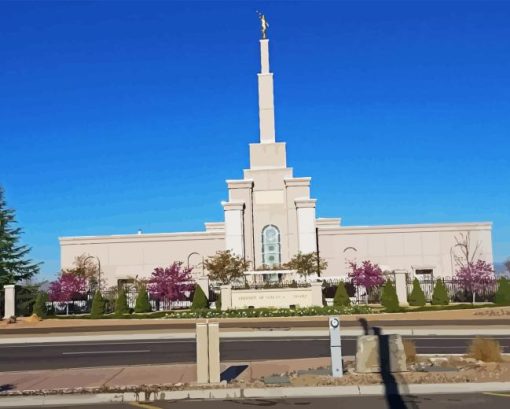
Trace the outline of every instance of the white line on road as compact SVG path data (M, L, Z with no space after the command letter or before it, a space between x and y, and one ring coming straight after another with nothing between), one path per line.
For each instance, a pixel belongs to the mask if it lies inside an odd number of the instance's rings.
M133 353L147 353L152 351L150 350L127 350L123 351L86 351L66 352L62 352L62 355L75 355L94 354L112 354Z

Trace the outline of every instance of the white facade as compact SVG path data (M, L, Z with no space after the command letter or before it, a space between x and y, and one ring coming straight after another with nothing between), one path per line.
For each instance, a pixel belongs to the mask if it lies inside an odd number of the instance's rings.
M310 177L294 177L292 168L287 167L285 142L276 142L273 89L273 76L269 67L269 41L263 38L260 42L261 52L261 71L258 76L260 141L249 145L250 168L244 170L244 179L227 180L228 200L222 203L224 210L224 223L206 223L205 232L82 237L65 237L60 239L62 268L70 267L77 256L87 254L97 257L101 263L102 274L108 285L114 285L117 280L149 276L154 268L179 261L193 267L197 276L202 274L202 260L220 250L228 249L250 261L252 270L283 264L299 252L318 252L329 264L324 276L346 276L349 262L369 260L380 265L383 270L407 272L413 274L432 274L436 277L454 275L455 237L469 232L472 243L480 245L480 258L492 263L491 222L475 223L343 227L339 218L324 219L316 217L316 200L310 197Z

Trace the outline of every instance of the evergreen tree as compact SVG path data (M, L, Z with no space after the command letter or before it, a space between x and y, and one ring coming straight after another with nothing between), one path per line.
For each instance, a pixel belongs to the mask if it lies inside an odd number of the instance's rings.
M37 316L41 318L45 318L47 315L47 310L46 303L48 300L48 295L44 292L38 292L36 298L33 308L33 313L37 315Z
M115 314L117 315L121 315L129 313L129 308L126 295L125 290L123 286L121 286L120 290L119 288L118 294L115 305Z
M350 306L350 299L347 293L344 282L342 280L338 285L334 296L333 303L334 307Z
M448 305L449 303L449 298L447 290L442 279L437 279L434 288L431 303L433 305Z
M202 286L196 285L191 308L193 310L201 309L205 309L209 307L209 303L207 298L204 292L201 287Z
M419 282L418 278L413 279L413 288L408 300L410 305L413 306L425 306L426 304L425 294L424 293Z
M495 304L500 305L510 305L510 280L504 277L501 277L498 281L498 289L495 296Z
M3 189L0 185L0 286L7 284L14 284L22 280L27 280L31 278L39 272L39 264L34 262L28 258L28 254L31 250L29 246L19 244L20 237L22 233L21 228L15 226L15 210L7 208Z
M149 300L148 293L145 285L140 285L137 296L135 306L135 312L138 313L144 313L151 312L152 308L150 303Z
M92 303L91 312L90 314L91 318L95 319L103 317L105 306L104 300L99 290L97 290L94 295Z
M396 289L391 280L387 280L382 288L382 292L381 303L385 309L386 312L397 312L400 310L398 297L396 291Z

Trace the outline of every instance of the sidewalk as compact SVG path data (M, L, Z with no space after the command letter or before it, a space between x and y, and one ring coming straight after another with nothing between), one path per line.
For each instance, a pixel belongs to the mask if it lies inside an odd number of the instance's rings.
M144 365L136 366L85 368L0 372L0 387L3 392L44 390L51 391L82 388L91 389L118 388L124 390L136 387L151 385L157 385L161 387L171 387L182 384L193 384L196 380L196 364L184 364ZM221 363L221 372L232 367L240 369L247 366L236 379L240 380L249 381L278 373L283 373L292 370L302 370L330 365L330 357L323 358L310 358L286 360L254 361Z

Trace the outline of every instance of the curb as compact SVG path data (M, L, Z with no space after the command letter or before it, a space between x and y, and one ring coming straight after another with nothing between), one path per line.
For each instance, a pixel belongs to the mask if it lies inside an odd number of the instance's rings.
M189 399L200 400L246 399L269 398L293 398L361 396L380 396L385 394L384 385L359 385L357 386L290 387L259 388L205 389L174 391L163 391L147 396L144 392L136 393L132 392L87 394L43 395L8 397L0 397L0 407L37 407L55 405L70 405L99 404L140 401L140 395L146 396L145 402L153 402L159 400L185 400ZM488 382L486 383L457 383L435 384L417 384L399 385L399 393L403 395L441 394L462 393L500 392L510 391L510 382Z

